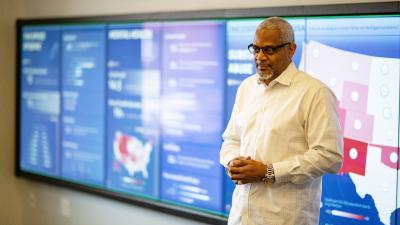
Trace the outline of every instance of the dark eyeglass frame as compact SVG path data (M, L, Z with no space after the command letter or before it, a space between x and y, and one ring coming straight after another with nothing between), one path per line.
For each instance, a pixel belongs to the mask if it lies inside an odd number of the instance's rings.
M276 46L268 46L260 47L252 43L248 45L248 49L251 54L259 54L262 49L262 51L264 54L271 55L275 54L279 49L284 47L285 46L289 44L291 44L291 42L287 42Z

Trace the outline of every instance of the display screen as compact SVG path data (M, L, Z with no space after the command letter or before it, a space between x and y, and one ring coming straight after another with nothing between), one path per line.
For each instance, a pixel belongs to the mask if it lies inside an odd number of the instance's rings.
M246 46L252 42L255 30L262 18L246 19L195 20L174 21L81 23L71 24L25 24L20 27L19 60L19 137L19 170L24 173L34 174L136 199L143 199L224 218L229 214L234 186L219 163L219 152L222 142L221 136L230 117L237 89L242 81L255 73L253 58ZM327 84L339 99L337 104L344 141L344 164L337 175L324 175L322 189L320 225L364 224L400 224L397 211L400 206L398 180L399 134L400 56L400 15L363 16L287 17L294 29L297 48L293 60L297 67Z

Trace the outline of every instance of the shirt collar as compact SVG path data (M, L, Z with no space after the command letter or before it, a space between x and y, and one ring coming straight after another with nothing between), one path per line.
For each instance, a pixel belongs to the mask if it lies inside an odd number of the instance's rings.
M286 86L289 86L294 76L297 71L297 69L294 63L292 61L283 72L275 79L270 82L269 85L262 83L265 88L274 86L277 83L279 83ZM261 84L259 81L257 82L260 84ZM257 76L259 76L258 73Z
M287 67L275 80L276 82L286 86L289 86L295 75L297 71L297 69L294 63L292 61Z

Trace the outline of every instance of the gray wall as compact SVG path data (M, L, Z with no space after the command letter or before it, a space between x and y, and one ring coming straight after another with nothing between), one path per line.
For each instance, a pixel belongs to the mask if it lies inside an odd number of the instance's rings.
M142 1L138 0L115 0L111 1L103 0L23 0L25 3L25 7L24 16L32 17L43 16L87 15L122 14L137 12L153 12L166 11L187 10L241 8L252 8L272 6L308 5L341 3L362 2L384 2L386 1L362 0L279 0L197 0L146 0Z
M297 1L293 0L281 1L273 0L269 1L263 0L244 1L240 0L170 0L166 1L148 0L143 1L121 0L108 1L102 0L0 0L0 135L1 146L0 153L0 225L65 225L93 224L100 225L113 224L124 225L141 224L189 225L202 224L196 222L111 200L83 193L14 177L14 155L15 87L15 33L14 24L17 17L55 17L80 15L93 15L122 14L138 12L151 12L185 10L237 8L244 8L274 6L325 4L359 2L376 2L378 1L330 0L309 0Z
M0 208L0 224L9 225L17 225L22 224L21 194L20 189L21 183L17 181L13 174L14 162L14 120L15 116L14 103L14 78L15 74L14 65L15 51L13 46L15 42L14 27L14 22L17 16L20 15L22 7L22 0L0 0Z

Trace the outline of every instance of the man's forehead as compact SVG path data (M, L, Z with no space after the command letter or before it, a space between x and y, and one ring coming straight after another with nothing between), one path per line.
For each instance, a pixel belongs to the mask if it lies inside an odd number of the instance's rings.
M263 41L272 41L270 42L278 41L280 40L281 32L279 29L257 29L254 38L254 40Z
M262 27L258 27L256 30L256 34L259 33L259 34L266 33L273 33L280 34L281 32L281 30L276 28L270 28Z

